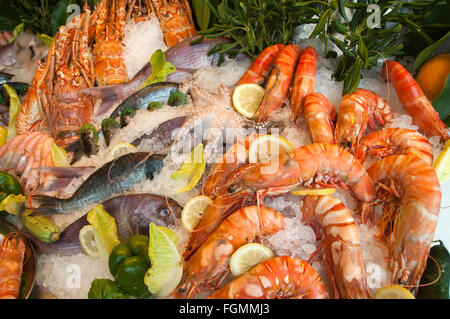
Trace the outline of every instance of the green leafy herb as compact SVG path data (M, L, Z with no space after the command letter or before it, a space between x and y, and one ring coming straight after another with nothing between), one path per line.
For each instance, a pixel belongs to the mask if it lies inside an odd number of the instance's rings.
M432 104L435 109L439 114L441 120L443 121L449 118L450 116L450 75L448 75L443 89L439 96L435 98Z
M88 299L130 299L130 297L126 294L118 287L114 281L107 279L96 279L92 281L90 289L88 293Z
M163 51L160 49L153 53L150 62L152 66L152 72L147 78L144 82L139 89L143 88L154 83L161 82L166 80L168 75L176 70L176 67L171 63L166 61Z

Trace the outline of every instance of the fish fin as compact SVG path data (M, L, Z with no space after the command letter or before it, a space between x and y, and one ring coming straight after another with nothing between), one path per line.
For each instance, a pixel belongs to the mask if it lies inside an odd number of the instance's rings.
M49 196L41 195L33 195L31 196L33 203L33 211L38 214L43 215L48 215L63 214L64 210L62 209L61 204L63 200L58 198Z
M44 193L57 191L65 188L68 187L71 182L72 182L73 178L59 178L52 182L46 187L41 191Z
M116 97L112 97L102 100L101 104L97 107L94 113L95 118L96 117L99 117L103 115L109 111L117 104L120 102L120 99Z
M76 178L81 176L85 173L95 168L95 166L81 166L77 167L39 167L33 168L33 170L37 170L41 172L49 173L55 176L63 178Z

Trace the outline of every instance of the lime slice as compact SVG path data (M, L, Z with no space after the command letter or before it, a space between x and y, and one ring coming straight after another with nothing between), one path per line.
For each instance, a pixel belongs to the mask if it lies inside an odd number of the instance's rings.
M122 142L121 142L117 144L111 149L111 153L115 159L116 158L131 153L136 152L137 148L133 145L128 143Z
M177 286L181 280L183 270L182 259L171 239L157 226L153 223L150 223L149 235L150 239L149 244L149 255L152 265L145 275L144 281L150 292L158 297L164 297L169 295Z
M112 250L116 245L120 244L117 233L117 227L114 218L107 213L104 209L102 205L99 205L87 213L87 221L93 226L95 231L94 234L96 245L100 255L108 262L109 256Z
M164 232L169 239L175 244L177 244L179 240L179 238L177 234L172 230L166 227L162 226L157 226L160 230Z
M433 167L436 171L440 184L443 184L450 179L450 140L448 140L445 144L443 149L435 161L433 165Z
M336 189L334 188L329 188L315 189L300 187L290 192L294 195L312 195L310 196L319 195L330 195L336 192Z
M236 87L233 93L232 100L233 104L237 112L243 115L248 118L251 118L255 115L262 100L265 92L264 88L256 84L243 84Z
M67 153L63 148L58 146L56 143L52 143L51 146L51 151L52 157L54 164L54 166L59 167L66 167L70 166L70 164L68 158Z
M262 135L256 139L250 144L249 151L249 159L250 163L265 162L269 160L273 157L285 153L293 153L293 147L288 141L281 137L272 135Z
M415 299L415 298L408 289L398 285L393 285L391 286L383 287L378 289L374 294L374 299Z
M96 244L95 237L95 230L94 226L90 225L86 225L80 230L79 234L79 238L81 246L86 254L89 256L98 256L99 252L99 251Z
M177 194L192 190L198 183L202 177L206 167L206 163L203 152L203 144L198 144L190 153L180 169L171 175L171 179L178 180L191 177L191 179L187 185L175 193Z
M194 230L207 208L213 201L207 196L201 195L202 196L197 196L190 199L185 205L181 214L181 220L183 225L185 229L191 232Z
M7 139L7 129L4 127L0 127L0 146L4 145L6 143Z
M9 140L15 136L16 136L16 124L21 105L20 104L20 100L16 92L13 88L6 84L4 84L4 87L10 99L9 112L9 121L7 131L7 139Z
M0 211L5 211L9 214L15 215L18 216L24 211L25 205L27 198L25 195L17 194L19 195L11 194L10 194L0 202Z
M234 276L238 276L244 274L256 265L269 259L274 257L273 252L267 247L263 245L256 243L250 243L242 246L233 253L230 260L230 270Z

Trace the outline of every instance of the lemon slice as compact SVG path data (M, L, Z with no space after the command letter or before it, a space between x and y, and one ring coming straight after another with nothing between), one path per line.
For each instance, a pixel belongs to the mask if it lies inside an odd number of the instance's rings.
M443 184L450 179L450 140L448 140L445 144L443 149L437 158L433 165L433 167L436 171L440 184Z
M136 152L137 148L133 145L128 143L122 142L121 142L117 144L111 149L111 153L115 159L116 158L117 158L130 153Z
M147 271L144 278L144 282L147 286L149 291L157 297L164 297L169 295L177 286L181 280L183 270L182 259L176 247L172 241L163 230L151 222L149 229L149 256L151 263L151 267Z
M249 159L250 163L265 162L269 160L273 157L285 153L293 153L293 147L288 141L281 137L272 135L262 135L256 139L250 144L249 151Z
M393 285L391 286L383 287L378 289L374 294L374 299L415 299L415 298L408 289L398 285Z
M242 246L233 253L230 260L230 270L234 276L238 276L243 274L248 271L256 265L269 259L274 257L273 252L267 247L263 245L256 243L250 243Z
M336 189L334 188L329 188L315 189L300 187L290 192L294 195L312 195L310 196L319 195L330 195L336 192Z
M181 214L181 220L183 225L185 229L191 232L194 230L207 208L213 201L207 196L201 195L202 196L197 196L190 199L185 205Z
M232 100L235 108L237 112L243 115L248 118L252 118L256 113L264 95L264 88L257 84L243 84L236 87L233 93Z
M79 238L81 246L86 254L89 256L98 256L99 252L99 251L96 244L95 237L95 230L94 226L90 225L86 225L80 230L79 234Z
M7 139L7 129L4 127L0 127L0 146L4 145L6 143Z
M58 146L56 143L52 143L51 146L51 151L52 157L54 164L54 166L59 167L66 167L70 166L70 164L68 158L67 153L63 148Z

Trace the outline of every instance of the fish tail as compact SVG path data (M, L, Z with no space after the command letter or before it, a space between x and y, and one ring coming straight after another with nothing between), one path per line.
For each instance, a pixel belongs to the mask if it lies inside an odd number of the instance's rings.
M54 197L42 195L34 195L30 197L32 197L33 205L33 211L38 214L43 215L47 215L64 214L66 209L63 208L65 200Z

